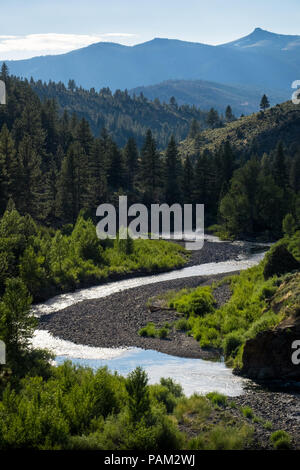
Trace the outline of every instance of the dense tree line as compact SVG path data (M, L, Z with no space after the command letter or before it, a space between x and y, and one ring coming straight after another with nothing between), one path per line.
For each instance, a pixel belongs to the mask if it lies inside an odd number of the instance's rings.
M89 91L75 85L74 80L70 80L67 88L63 83L35 81L32 79L29 84L43 102L55 98L61 113L65 110L71 113L75 112L79 118L85 118L89 123L91 131L96 136L100 134L102 128L106 128L117 144L123 147L130 137L134 137L138 147L142 146L147 129L151 128L154 137L160 149L165 148L172 134L178 141L183 139L187 136L192 120L196 120L203 128L210 127L210 121L207 113L194 106L184 105L179 106L174 97L167 103L157 99L150 101L142 94L130 96L127 90L123 91L117 89L113 94L109 88L103 88L97 92L93 87ZM213 126L222 121L217 112L212 122Z
M287 213L291 213L297 225L299 222L299 181L300 153L296 146L292 152L280 143L276 150L261 157L237 153L227 139L214 151L201 151L201 130L196 120L191 121L190 136L199 141L199 150L190 158L179 154L175 136L171 136L165 151L159 151L153 132L148 128L140 151L134 138L130 137L122 149L103 126L99 136L94 137L87 120L66 111L60 116L55 100L41 101L28 83L9 76L5 64L2 68L2 78L7 83L8 105L0 107L0 215L4 212L10 200L21 215L29 214L37 221L57 227L69 223L74 225L81 210L94 218L97 206L104 202L116 202L119 194L128 194L129 203L142 202L146 204L157 203L205 203L206 225L220 223L227 233L237 235L252 235L264 232L276 236L281 234L282 220ZM226 112L226 120L231 121L234 117L229 106ZM71 94L73 89L71 83L69 87Z

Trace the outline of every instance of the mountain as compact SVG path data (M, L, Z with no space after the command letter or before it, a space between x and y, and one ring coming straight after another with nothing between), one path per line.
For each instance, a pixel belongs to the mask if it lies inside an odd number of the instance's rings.
M148 42L132 46L101 42L61 55L35 57L30 59L7 62L12 73L29 79L32 75L34 79L62 81L66 84L71 77L84 88L93 88L109 87L113 90L152 85L169 79L184 80L204 80L227 84L236 84L277 89L289 94L292 81L300 77L300 36L289 36L272 33L256 28L250 35L233 42L217 46L160 38L156 38Z
M143 86L135 88L129 91L132 96L142 94L149 99L153 100L156 98L167 103L173 95L180 106L184 104L199 106L202 110L208 110L213 107L223 114L227 105L230 104L235 115L238 116L242 114L249 114L257 111L263 93L267 92L271 105L283 102L288 98L287 94L283 92L271 90L264 88L257 89L253 87L225 85L218 83L199 80L169 80L158 84L145 87Z

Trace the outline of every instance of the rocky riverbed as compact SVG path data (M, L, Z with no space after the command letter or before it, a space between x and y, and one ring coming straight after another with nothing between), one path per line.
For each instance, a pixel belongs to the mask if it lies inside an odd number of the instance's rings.
M224 274L214 276L208 277L195 277L172 280L125 290L100 299L83 301L66 308L56 313L43 316L40 320L39 329L46 329L55 336L79 344L100 347L137 347L154 350L176 356L194 358L213 359L219 356L217 351L200 349L198 342L184 333L173 328L166 339L140 337L137 332L149 322L154 322L158 327L162 327L166 322L171 323L178 319L174 311L166 309L158 309L150 312L147 302L149 298L165 292L171 289L177 289L207 285L222 278ZM227 301L230 296L229 286L225 284L215 290L216 303L220 305Z
M214 359L219 356L216 350L202 350L194 339L172 327L167 339L139 337L138 331L150 321L155 323L158 327L163 326L166 322L171 323L178 319L174 311L161 309L151 312L147 304L149 298L173 289L191 288L200 285L208 285L222 278L228 274L221 274L210 276L198 276L186 278L180 278L124 290L99 299L82 301L64 309L47 315L40 318L39 329L46 329L55 336L79 344L100 347L137 347L154 350L176 356L193 358ZM207 263L235 260L244 255L249 254L249 245L241 243L216 243L205 241L203 249L191 252L190 259L185 266L189 267ZM229 287L225 284L214 292L217 305L221 305L227 301L230 295Z

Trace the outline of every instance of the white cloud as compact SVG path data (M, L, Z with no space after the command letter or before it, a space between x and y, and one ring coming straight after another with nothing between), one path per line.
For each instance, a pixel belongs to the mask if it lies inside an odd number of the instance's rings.
M20 36L12 35L0 35L0 60L19 59L23 59L41 55L56 54L64 53L76 49L87 46L93 43L100 42L110 42L108 41L120 42L124 44L131 44L133 39L137 35L126 33L116 33L94 34L89 34L85 35L81 34L69 34L47 33L45 34L32 34Z

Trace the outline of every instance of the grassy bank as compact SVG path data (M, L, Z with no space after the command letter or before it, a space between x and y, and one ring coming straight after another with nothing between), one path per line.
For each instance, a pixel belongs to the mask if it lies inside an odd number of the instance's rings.
M296 232L293 236L285 238L272 247L270 251L259 265L244 271L237 275L227 277L218 283L207 287L198 287L194 289L184 289L178 292L171 291L160 297L160 303L182 314L182 318L175 323L175 327L194 337L202 348L211 347L220 349L224 355L229 366L241 367L243 347L247 340L254 337L261 331L275 327L288 314L299 307L299 288L293 277L288 274L289 270L297 269L296 259L300 260L300 232ZM271 302L279 288L287 280L292 294L281 308L277 308ZM214 292L223 283L227 283L232 293L229 301L219 308L215 307ZM289 253L293 255L295 259L287 262ZM292 263L289 268L288 262Z
M0 296L5 292L5 281L10 278L20 277L28 289L34 300L44 300L57 293L71 291L78 287L100 283L115 276L120 276L135 273L147 273L163 271L183 266L187 259L186 251L176 244L155 240L118 240L106 240L102 241L97 238L95 226L91 220L87 220L80 215L75 225L64 226L60 231L39 226L28 216L21 216L14 208L6 211L0 222Z

